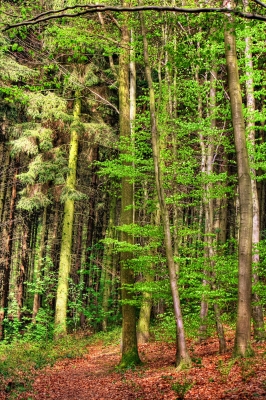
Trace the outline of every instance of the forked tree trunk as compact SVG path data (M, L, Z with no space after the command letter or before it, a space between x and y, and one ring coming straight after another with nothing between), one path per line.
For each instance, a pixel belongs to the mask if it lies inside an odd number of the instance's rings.
M228 15L225 22L224 36L226 61L227 66L230 100L235 146L237 158L237 164L239 191L240 217L238 260L238 297L237 318L235 342L235 355L245 356L250 352L251 348L250 342L251 338L251 284L252 262L252 193L249 160L246 141L244 120L242 106L241 88L240 88L236 48L236 42L235 31L233 27L234 19L232 16ZM232 1L225 1L225 5L229 8L233 7Z
M156 187L162 222L164 233L164 240L166 252L166 256L169 273L171 290L174 308L174 313L176 322L177 340L176 362L176 366L180 369L186 368L191 366L191 360L187 350L186 344L184 327L181 309L177 278L177 269L174 261L171 236L169 215L165 199L165 194L163 186L163 178L160 164L159 137L156 117L155 100L153 85L149 60L148 45L144 20L144 16L142 12L140 12L141 30L143 39L144 55L145 71L149 89L150 105L150 118L151 122L152 144L153 157Z

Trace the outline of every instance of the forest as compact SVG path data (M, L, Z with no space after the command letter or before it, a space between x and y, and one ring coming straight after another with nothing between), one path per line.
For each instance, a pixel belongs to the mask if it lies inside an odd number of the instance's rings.
M172 344L175 373L191 370L197 361L191 350L191 340L198 346L211 346L214 339L217 356L229 358L241 369L245 360L259 355L266 337L264 318L266 298L266 48L266 4L258 0L189 1L165 0L161 3L112 0L109 4L70 0L4 1L0 2L0 340L0 376L8 393L14 389L12 380L8 380L7 353L15 355L15 345L58 346L69 338L106 337L116 332L120 354L115 363L119 370L125 371L143 365L142 348L169 340ZM185 395L194 385L185 379L174 386L179 397L131 397L127 399L204 398ZM256 399L266 394L266 363L264 367L263 393L258 391ZM59 398L38 396L25 399Z

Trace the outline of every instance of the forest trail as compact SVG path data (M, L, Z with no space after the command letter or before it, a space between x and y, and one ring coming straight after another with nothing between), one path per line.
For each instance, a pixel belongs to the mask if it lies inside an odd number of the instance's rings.
M254 344L257 356L242 360L233 361L231 357L233 338L229 339L228 344L229 351L223 355L218 355L218 343L216 339L210 338L203 345L190 340L189 345L193 361L193 368L188 371L176 372L174 368L175 352L175 344L156 342L140 346L140 355L144 365L134 369L121 372L116 369L120 359L120 346L105 346L101 344L88 346L88 353L81 358L64 360L42 370L36 378L31 392L24 393L18 399L35 400L53 399L58 400L109 400L113 399L120 400L175 400L179 399L192 400L210 400L231 399L237 400L266 399L266 344Z

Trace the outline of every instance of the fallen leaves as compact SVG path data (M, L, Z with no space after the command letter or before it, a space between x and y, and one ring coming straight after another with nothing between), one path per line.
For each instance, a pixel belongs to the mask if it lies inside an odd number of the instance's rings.
M64 360L56 363L54 367L48 367L41 371L36 378L31 391L22 393L18 398L22 400L42 400L46 399L63 400L110 400L114 399L119 400L174 400L179 399L194 400L198 399L203 400L246 400L257 399L261 400L266 398L266 344L254 344L256 356L246 359L233 360L231 356L233 341L228 339L228 352L222 355L218 355L218 341L212 338L201 344L189 341L190 351L193 361L193 366L190 370L179 372L174 369L175 353L175 344L156 342L143 345L139 347L143 365L131 370L117 372L115 368L120 359L120 346L111 346L93 345L88 347L88 353L81 358ZM8 399L7 395L0 399Z

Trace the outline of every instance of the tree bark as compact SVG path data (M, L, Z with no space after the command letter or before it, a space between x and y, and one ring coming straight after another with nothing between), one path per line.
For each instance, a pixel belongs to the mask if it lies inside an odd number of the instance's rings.
M32 318L32 322L35 323L36 321L36 316L39 310L40 306L40 283L43 264L43 258L45 250L45 237L47 225L46 226L47 216L47 207L45 207L43 211L41 230L41 237L39 247L39 251L38 260L36 268L34 280L35 280L36 289L34 294L33 307Z
M169 273L171 290L173 302L175 319L176 319L177 341L176 362L176 366L180 369L186 368L191 366L191 361L187 349L186 344L184 327L181 309L177 280L177 268L174 261L171 236L169 215L165 199L165 194L163 184L163 177L160 164L159 137L156 117L155 100L153 85L149 60L148 45L143 13L140 12L141 29L143 40L144 55L145 71L149 89L150 105L150 115L152 139L152 147L156 187L162 222L164 233L164 239L166 252L166 256Z
M121 274L122 317L122 358L119 366L123 368L140 363L137 344L136 323L136 307L132 304L133 296L131 289L134 283L134 274L127 262L133 257L131 252L121 252L120 258ZM125 15L121 31L122 35L121 42L121 51L119 59L119 116L120 138L130 141L131 133L130 119L129 84L129 68L130 58L129 54L130 44L130 38L127 20L127 15ZM133 187L129 177L123 177L122 182L121 207L120 221L121 225L126 224L128 225L133 223L134 219L132 207L133 203ZM133 236L125 232L121 232L121 241L127 242L133 244Z
M240 218L238 261L238 297L237 318L235 342L235 355L245 356L250 352L251 348L250 342L251 338L251 284L252 250L252 193L249 160L246 141L244 120L242 106L241 88L240 88L236 48L236 41L235 32L233 27L234 21L229 15L225 23L224 35L226 62L227 67L231 110L234 135L235 146L237 158L237 166L239 190ZM231 1L226 4L229 8L233 6Z
M72 237L74 214L74 200L68 198L65 202L64 207L63 227L61 243L59 269L58 282L56 301L55 324L55 339L56 339L67 334L67 323L66 319L67 315L68 285L69 276L71 268L71 259ZM75 95L75 100L73 113L74 115L74 124L71 130L69 160L69 172L66 184L67 189L74 189L76 182L76 175L78 155L78 146L79 134L75 125L78 123L81 111L81 103L79 91L77 91Z
M4 232L6 232L6 237L3 237L4 241L4 260L1 266L0 277L0 285L1 283L0 292L0 339L3 339L4 335L3 325L3 321L7 312L9 291L11 263L12 249L12 243L14 231L14 225L15 205L17 197L17 179L18 167L14 167L14 172L11 192L10 196L9 217L7 228Z
M254 158L252 152L255 152L255 125L254 116L256 109L254 92L253 69L253 64L251 48L251 38L247 35L245 38L245 55L246 73L247 77L246 84L247 126L248 138L251 144L251 154L249 154L251 164ZM252 192L253 220L252 240L253 250L252 260L253 270L253 280L255 284L259 282L259 279L257 271L260 260L258 246L260 239L260 222L259 203L256 179L256 171L253 167L252 170L251 180ZM253 303L252 308L252 312L254 332L254 339L261 340L265 339L265 334L263 313L263 309L261 304L259 295L255 292L252 296Z

